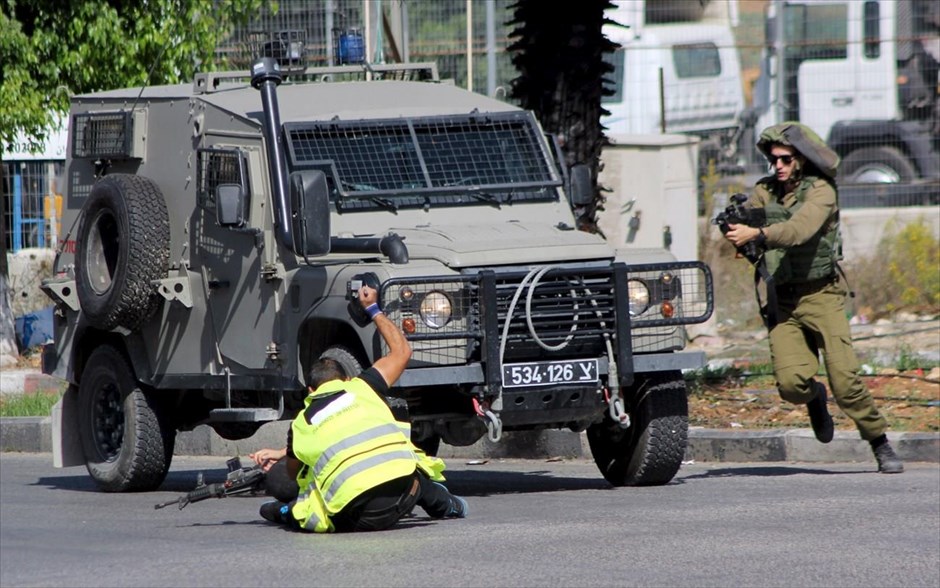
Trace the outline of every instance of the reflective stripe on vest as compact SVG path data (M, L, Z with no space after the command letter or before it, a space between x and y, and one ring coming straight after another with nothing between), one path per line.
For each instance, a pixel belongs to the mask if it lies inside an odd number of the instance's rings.
M296 457L309 466L298 478L299 487L304 490L310 483L315 485L316 495L308 498L312 510L303 509L303 514L316 514L321 509L312 505L312 501L322 501L323 516L338 512L359 494L388 481L413 473L419 462L404 428L398 424L384 400L373 391L365 381L355 378L348 381L333 381L325 383L307 398L305 411L292 422L293 450ZM307 521L298 517L302 524Z
M361 443L391 434L397 433L401 431L397 425L390 423L378 426L341 440L325 449L315 465L314 466L314 476L319 477L331 459L344 450L351 448Z
M345 469L330 483L329 487L324 494L324 500L329 503L345 482L354 476L364 472L372 468L383 465L394 460L406 460L414 465L416 458L414 453L408 450L400 450L387 453L380 454L364 459Z

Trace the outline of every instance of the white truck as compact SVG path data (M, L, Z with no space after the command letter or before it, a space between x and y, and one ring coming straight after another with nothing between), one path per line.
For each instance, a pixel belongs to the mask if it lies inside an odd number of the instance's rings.
M610 135L682 134L700 137L699 162L703 170L711 159L720 167L736 160L740 116L745 107L740 65L732 28L737 22L737 0L702 2L663 0L619 0L605 15L616 24L604 25L604 35L622 46L606 59L615 67L610 77L612 94L603 98L602 105L609 113L600 119Z
M940 116L937 69L940 58L940 4L932 0L774 0L768 4L767 21L768 41L755 94L755 130L787 120L799 120L816 130L843 159L840 173L845 183L898 183L940 179Z

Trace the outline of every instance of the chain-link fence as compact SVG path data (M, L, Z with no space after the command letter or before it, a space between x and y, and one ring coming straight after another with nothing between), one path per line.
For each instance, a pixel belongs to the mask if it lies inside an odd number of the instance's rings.
M246 25L238 28L232 37L218 49L233 67L246 68L260 48L267 47L286 57L299 56L297 42L302 42L307 66L319 66L364 62L372 63L435 62L443 78L451 79L460 86L491 95L503 92L515 73L506 50L509 42L512 0L281 0L276 14L264 11Z
M815 130L841 155L840 185L904 184L912 187L904 193L867 188L853 197L857 205L937 204L940 200L940 107L938 77L940 58L940 4L934 0L709 0L626 0L613 2L606 16L622 26L606 25L603 32L622 47L608 57L615 68L603 106L610 113L601 119L609 135L679 133L698 135L702 174L765 174L768 164L753 147L760 129L785 120L800 120ZM218 55L231 69L245 69L261 50L280 59L288 68L353 63L435 62L442 77L471 90L509 101L509 83L518 76L507 51L515 29L513 0L280 0L276 14L264 10L219 46ZM38 175L22 162L8 161L3 212L8 228L8 248L48 243L48 229L42 239L43 202L24 195L20 210L13 207L14 182ZM580 9L571 2L544 5L564 19L565 12ZM30 180L20 192L31 195Z

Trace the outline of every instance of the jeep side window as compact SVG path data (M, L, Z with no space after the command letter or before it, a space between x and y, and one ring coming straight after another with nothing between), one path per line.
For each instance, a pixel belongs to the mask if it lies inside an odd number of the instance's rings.
M250 208L250 185L243 152L237 149L204 148L197 150L198 173L197 182L197 202L199 206L214 214L216 210L216 190L220 185L233 184L241 186L245 196L242 217L247 219Z

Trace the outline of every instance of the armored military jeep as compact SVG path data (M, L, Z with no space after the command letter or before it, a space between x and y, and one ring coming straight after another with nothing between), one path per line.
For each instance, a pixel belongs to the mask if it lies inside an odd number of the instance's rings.
M433 65L341 66L284 76L273 59L258 60L249 72L198 74L193 84L138 88L75 96L71 103L64 227L72 227L57 257L56 274L43 288L55 302L55 343L44 350L44 371L69 381L68 391L54 412L54 460L57 466L84 464L99 487L110 492L159 487L171 463L176 433L206 423L227 439L247 438L266 422L292 418L303 405L306 371L318 357L334 357L354 374L383 353L383 340L350 302L361 282L376 284L385 313L407 334L413 357L387 399L396 414L411 421L414 442L433 455L441 442L468 446L485 435L497 442L505 432L549 428L585 431L601 474L614 485L665 484L679 469L687 439L687 398L681 370L702 366L703 354L684 351L686 325L707 320L713 308L711 273L701 262L678 262L665 250L615 250L602 237L576 230L572 207L592 197L587 167L565 168L556 143L528 111L439 81Z

